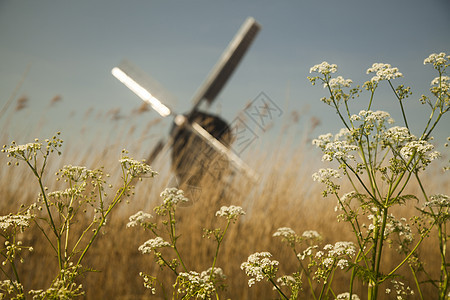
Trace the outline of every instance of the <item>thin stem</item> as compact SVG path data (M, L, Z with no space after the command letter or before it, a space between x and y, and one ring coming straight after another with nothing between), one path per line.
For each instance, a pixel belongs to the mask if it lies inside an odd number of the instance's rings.
M414 269L411 264L408 264L413 275L414 280L420 297L420 299L424 300L423 295L420 287L420 283L418 282L417 275Z
M390 86L399 102L401 108L403 119L405 123L406 128L410 131L407 120L406 116L402 102L402 100L398 95L392 84L390 80L387 80Z
M212 266L210 275L210 279L211 281L212 277L216 263L220 246L223 239L225 235L230 224L231 220L228 220L227 224L224 230L222 235L221 236L217 241L218 243L216 249L215 255L214 257Z

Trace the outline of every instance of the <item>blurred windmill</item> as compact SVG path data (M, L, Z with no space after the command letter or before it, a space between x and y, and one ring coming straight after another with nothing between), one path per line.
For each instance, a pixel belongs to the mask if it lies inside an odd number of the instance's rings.
M195 94L192 100L193 106L191 110L184 114L175 113L171 108L161 102L160 96L155 97L156 93L150 93L148 77L136 67L125 61L118 66L112 69L112 74L145 102L149 104L162 117L173 117L173 124L168 138L160 140L150 153L147 163L152 163L165 148L171 147L172 168L180 181L184 182L190 180L194 184L204 176L207 171L205 166L211 166L210 160L219 160L223 162L225 157L226 162L245 174L252 180L257 181L258 175L229 148L234 138L230 127L226 121L216 115L200 110L201 106L205 101L208 107L212 104L236 68L253 41L260 29L260 25L250 16L243 24L233 39L225 50L217 63Z

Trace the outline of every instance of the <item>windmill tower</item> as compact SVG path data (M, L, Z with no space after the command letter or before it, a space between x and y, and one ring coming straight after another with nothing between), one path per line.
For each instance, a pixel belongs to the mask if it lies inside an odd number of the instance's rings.
M253 18L249 17L243 24L203 83L192 98L193 105L190 111L184 114L178 114L162 102L165 99L157 99L146 86L145 78L137 69L125 62L112 69L112 74L145 102L149 104L162 117L173 117L173 124L168 138L160 140L150 153L147 163L151 164L165 148L171 147L172 168L177 176L182 181L191 180L191 184L199 181L205 174L208 161L226 158L227 163L245 174L253 181L257 181L258 175L237 156L234 152L229 149L233 140L232 131L228 123L220 117L200 109L205 102L208 107L212 104L249 48L261 27Z

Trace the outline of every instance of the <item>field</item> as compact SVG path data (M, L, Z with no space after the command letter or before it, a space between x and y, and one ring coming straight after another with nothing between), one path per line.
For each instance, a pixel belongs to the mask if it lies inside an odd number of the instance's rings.
M200 184L192 205L180 208L178 213L180 238L177 245L191 269L201 271L211 265L215 247L213 241L201 237L203 227L212 228L221 224L214 214L223 205L240 205L248 213L231 227L226 237L217 263L228 277L225 295L232 299L272 299L276 296L270 285L261 283L249 288L247 284L247 277L240 267L250 254L259 251L270 251L280 263L280 274L295 272L295 258L288 247L272 236L277 228L287 226L299 233L308 230L316 230L324 237L323 244L353 239L353 234L346 224L337 222L334 208L337 202L331 197L325 198L321 196L322 186L312 181L311 176L317 167L314 161L321 161L317 151L310 146L310 137L296 133L305 140L295 148L287 142L290 130L280 142L277 149L259 149L256 144L243 158L262 176L260 184L253 184L242 175L236 174L227 187L219 190L216 182L210 182L206 179ZM152 255L143 255L138 250L139 245L153 236L147 231L126 227L129 216L140 210L149 212L162 201L158 194L174 179L170 171L167 152L152 167L160 172L160 176L137 183L135 193L114 212L100 236L91 249L85 264L99 271L85 274L80 280L86 292L85 299L145 299L150 297L149 291L143 287L142 279L137 275L142 271L157 275L164 282L169 292L175 279L173 275L157 267ZM58 271L54 255L38 230L35 228L27 231L23 237L24 243L34 246L34 252L24 255L25 262L18 267L22 273L24 286L30 286L34 289L47 287ZM0 188L2 196L1 209L2 215L16 211L20 204L29 204L36 200L38 187L31 172L24 166L6 167L7 157L0 156L1 169ZM120 151L105 150L93 144L87 147L71 146L68 140L63 155L49 166L47 186L51 189L56 189L56 182L50 176L64 164L77 163L93 168L102 165L112 175L120 173L117 163ZM436 270L431 275L437 276L439 259L435 241L428 239L421 247L419 251L429 269ZM449 190L449 183L436 172L432 172L425 183L429 186ZM117 149L134 145L133 141L123 137L117 137L113 144L118 145ZM343 279L336 275L334 286L337 292L345 292L346 286L341 287ZM402 208L404 213L412 215L419 203L412 203ZM400 259L392 251L383 264L392 264ZM404 267L405 283L413 286L412 278ZM434 298L433 289L429 285L424 290L430 298ZM145 149L135 148L130 152L145 153ZM362 295L363 288L359 286L355 293ZM162 296L159 289L157 295Z
M346 299L341 294L349 291L349 277L353 283L351 292L363 299L446 299L448 289L447 242L448 196L432 194L448 194L450 184L440 162L431 162L438 157L427 141L433 127L417 141L407 127L386 128L390 116L383 112L364 111L348 117L349 126L334 137L323 135L313 142L327 154L322 156L312 144L314 137L311 133L318 123L313 117L301 126L286 119L280 133L271 133L275 138L266 144L255 142L240 156L261 176L257 184L238 171L218 181L209 175L194 186L180 185L190 201L181 204L160 192L177 181L170 169L170 156L167 150L152 163L152 168L160 173L154 178L145 165L128 157L121 149L129 149L129 155L137 159L145 158L156 139L147 137L149 129L165 133L169 130L152 121L138 134L136 124L113 117L109 132L93 134L95 126L83 129L76 139L68 139L60 149L58 135L46 142L39 126L20 136L10 123L15 114L20 114L25 100L15 113L3 121L2 143L8 145L14 137L18 142L4 148L11 156L29 154L18 166L4 152L0 157L0 181L2 232L4 239L2 276L13 278L19 274L24 291L44 289L59 282L76 294L78 284L82 284L85 299L169 299L187 293L187 288L196 288L195 292L206 293L191 278L181 287L183 276L189 271L202 272L213 266L222 268L226 278L224 291L213 285L223 299L288 299L289 290L276 281L283 274L293 274L287 282L299 287L295 280L301 278L300 299L320 295L320 299ZM332 88L332 96L321 101L332 103L351 97L342 91L351 81L329 77L336 67L325 63L314 66L324 77L309 78L313 82L320 79ZM251 254L268 251L273 255L268 262L277 268L267 268L267 263L257 271L262 280L249 278L241 268ZM23 233L18 229L23 227L12 214L40 200L33 225ZM152 222L168 230L157 230L148 222L145 231L137 226L128 226L130 216L139 211L153 214ZM382 75L389 80L402 74L388 65L373 65L378 72L367 89L373 93ZM235 213L238 221L215 214L222 207L231 212L231 205L240 206L246 214ZM102 169L89 173L81 186L73 177L84 177L68 164ZM339 161L342 174L353 172L355 181L337 176L325 160ZM145 287L141 272L157 278L155 296ZM44 159L49 158L42 175L38 164L27 166L42 149ZM442 97L447 76L431 92ZM316 248L308 236L318 231L322 238ZM439 119L449 104L440 98L435 107L441 107ZM400 85L396 91L400 101L409 91ZM154 239L147 255L141 246L150 239ZM165 241L156 247L153 231ZM362 162L358 163L350 151L359 151ZM1 292L11 285L1 277ZM431 55L428 59L439 67L440 60ZM30 135L39 136L39 142L18 146L34 140ZM19 216L31 221L31 217L22 211ZM63 154L49 153L50 149L61 150ZM208 280L220 281L211 272ZM21 286L13 284L13 288L22 293ZM80 261L86 272L77 269ZM175 252L178 266L174 267ZM78 261L74 268L69 262ZM132 176L143 177L140 182ZM212 167L207 174L215 174ZM41 218L47 213L53 217ZM152 253L160 255L157 261Z

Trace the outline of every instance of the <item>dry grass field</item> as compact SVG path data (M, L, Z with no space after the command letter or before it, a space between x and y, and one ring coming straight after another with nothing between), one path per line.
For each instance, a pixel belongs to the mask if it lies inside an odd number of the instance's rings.
M194 204L178 209L178 225L180 237L177 244L186 263L191 270L201 271L211 266L215 248L213 241L202 238L203 228L214 228L225 225L214 214L223 205L241 205L247 214L231 226L220 251L217 266L221 267L227 276L227 288L222 299L275 299L277 295L269 284L261 282L249 288L247 283L248 278L239 267L251 253L269 250L280 263L279 275L295 272L296 259L288 247L272 235L280 227L290 227L300 234L307 230L317 230L324 238L323 244L353 239L352 230L344 223L338 223L334 209L336 199L321 197L322 185L311 180L311 174L320 167L320 153L310 145L310 138L304 134L289 130L276 144L276 148L268 149L255 144L241 157L261 175L261 182L253 184L240 174L236 174L227 184L219 184L206 178L199 186L196 195L186 194L192 198ZM80 279L86 292L85 299L163 299L161 288L154 297L144 287L138 274L142 271L156 275L164 284L169 299L175 279L173 275L157 267L152 255L143 255L138 250L139 245L153 237L150 232L137 228L126 228L129 216L140 210L150 212L160 201L159 193L173 181L167 152L151 166L161 175L136 183L135 194L120 204L119 208L113 213L101 235L95 242L83 264L96 270ZM118 161L121 148L127 148L135 159L145 157L147 148L134 142L134 136L124 133L115 136L113 141L100 145L94 142L80 144L67 139L62 156L52 159L46 175L46 184L50 190L58 188L53 173L66 164L78 164L92 168L103 166L114 181L119 181L120 172ZM31 173L24 165L6 167L6 155L0 155L0 216L17 211L20 204L29 204L36 200L38 187ZM57 267L54 255L39 231L35 228L26 231L23 237L24 243L34 246L33 253L24 253L25 262L19 266L24 286L36 289L46 288L56 275ZM439 260L436 244L431 238L420 247L419 252L432 276L438 276ZM425 181L429 189L435 188L442 192L449 191L450 185L435 167ZM347 292L348 274L342 271L334 279L335 292ZM383 266L392 265L400 259L394 252L387 249ZM398 213L407 216L414 214L417 203L411 202ZM406 265L402 270L405 283L413 287L412 279ZM424 292L429 300L436 297L430 284L425 284ZM363 300L366 296L360 284L357 284L356 292ZM0 143L9 144L9 136L3 135ZM301 143L291 144L291 139L304 139ZM304 284L304 294L308 299L307 284ZM28 142L20 137L14 137L19 142ZM343 184L342 191L351 190ZM80 218L78 222L88 221ZM381 294L380 298L388 296Z

